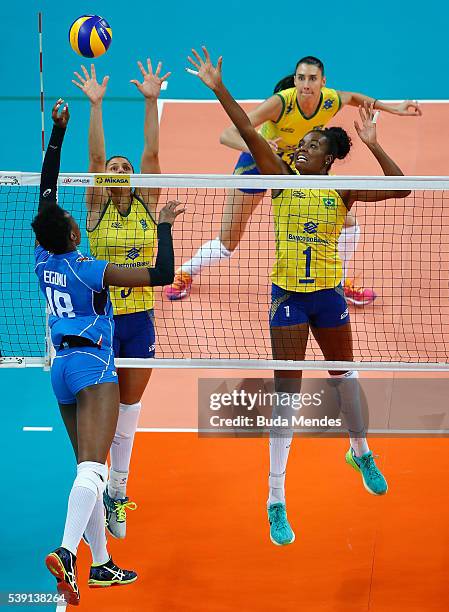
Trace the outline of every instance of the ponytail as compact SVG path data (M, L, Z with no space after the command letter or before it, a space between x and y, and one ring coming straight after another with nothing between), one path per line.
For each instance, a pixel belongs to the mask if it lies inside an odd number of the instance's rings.
M283 90L288 89L294 87L294 74L290 74L292 75L287 76L282 79L275 85L274 89L273 94L275 94Z

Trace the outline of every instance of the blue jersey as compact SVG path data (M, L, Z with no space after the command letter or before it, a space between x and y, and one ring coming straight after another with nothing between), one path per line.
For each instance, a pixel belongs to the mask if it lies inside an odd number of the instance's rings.
M39 279L40 287L46 298L50 310L49 323L53 343L56 349L60 348L63 336L79 336L104 349L111 349L114 331L113 313L108 289L104 287L104 273L109 262L89 258L76 251L58 255L52 254L39 246L35 250L36 273Z

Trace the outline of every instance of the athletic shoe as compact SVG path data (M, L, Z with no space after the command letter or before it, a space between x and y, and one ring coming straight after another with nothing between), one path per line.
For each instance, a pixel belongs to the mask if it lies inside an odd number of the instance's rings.
M377 295L372 289L360 287L355 285L353 279L346 279L344 285L344 294L347 301L357 306L363 306L367 305L371 303L376 299Z
M351 447L346 454L346 462L356 470L361 473L364 485L368 492L374 495L382 495L387 493L388 489L388 485L383 475L376 465L372 452L370 451L360 457L356 457Z
M164 287L164 292L166 297L171 301L175 300L179 300L189 296L193 280L192 276L188 273L181 270L176 271L174 280L172 284Z
M290 526L287 517L285 504L281 503L273 503L268 508L268 517L270 525L270 538L273 543L280 546L293 543L295 539L295 535Z
M98 587L106 587L118 585L125 585L134 582L137 578L136 572L129 570L122 569L115 565L111 557L105 564L91 565L89 576L88 585L93 588Z
M103 496L103 500L105 511L105 518L106 528L113 537L120 539L126 538L126 510L134 510L138 507L134 502L130 502L128 497L120 499L112 499L105 489Z
M59 594L63 596L67 604L75 605L79 605L80 596L77 581L76 556L67 549L60 547L46 557L45 562L48 569L57 579L57 589Z

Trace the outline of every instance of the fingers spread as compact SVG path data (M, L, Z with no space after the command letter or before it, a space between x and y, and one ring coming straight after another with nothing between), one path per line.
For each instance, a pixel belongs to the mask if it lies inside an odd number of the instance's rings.
M192 48L192 52L193 54L196 58L199 61L200 65L204 63L203 60L196 50Z
M146 72L144 68L142 63L139 60L137 63L140 71L143 76L145 77L147 73Z
M205 56L206 61L210 62L210 56L208 51L206 47L204 46L202 46L202 49Z
M193 66L199 70L200 69L200 65L195 62L190 56L188 56L188 60Z
M84 78L77 72L74 72L74 75L79 79L82 84L84 84L86 82Z

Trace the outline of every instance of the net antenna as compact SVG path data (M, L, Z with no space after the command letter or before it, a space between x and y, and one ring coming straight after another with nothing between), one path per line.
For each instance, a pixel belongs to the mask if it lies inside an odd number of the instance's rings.
M39 63L40 85L40 100L41 122L41 139L42 161L44 160L45 152L45 124L44 101L44 91L43 68L43 55L42 32L42 14L40 11L38 14L38 28L39 50Z
M38 28L39 50L39 64L40 86L40 101L41 123L41 144L42 162L44 161L45 153L45 123L44 100L44 90L43 67L43 46L42 23L42 12L38 12ZM46 310L45 333L45 346L44 369L49 369L51 365L51 360L54 355L54 348L51 342L51 338L49 324L49 309L47 305Z

